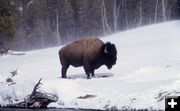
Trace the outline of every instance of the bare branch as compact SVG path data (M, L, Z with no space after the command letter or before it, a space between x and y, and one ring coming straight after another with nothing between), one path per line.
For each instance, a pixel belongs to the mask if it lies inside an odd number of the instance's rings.
M42 77L35 86L30 96L31 98L37 91L35 90L39 89L39 85L43 84L41 83Z

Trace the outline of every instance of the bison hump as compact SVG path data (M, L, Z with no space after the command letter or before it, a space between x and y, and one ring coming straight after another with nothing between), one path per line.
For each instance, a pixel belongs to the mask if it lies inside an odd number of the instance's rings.
M99 57L101 47L102 47L104 43L99 39L94 37L88 37L81 39L73 42L68 45L67 45L61 49L63 53L64 57L64 58L73 59L91 59L91 60L97 57L98 55Z
M82 38L81 43L82 43L85 50L93 50L91 49L95 50L99 50L102 46L104 44L100 39L93 37L88 37L83 39Z

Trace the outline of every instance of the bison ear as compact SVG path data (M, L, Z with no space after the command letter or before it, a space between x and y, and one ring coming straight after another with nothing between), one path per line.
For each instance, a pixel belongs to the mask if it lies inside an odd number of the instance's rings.
M111 43L109 42L108 42L104 45L104 49L103 50L105 54L108 54L109 52L109 48L111 47Z
M108 54L109 53L107 49L108 46L105 46L104 51L104 53Z

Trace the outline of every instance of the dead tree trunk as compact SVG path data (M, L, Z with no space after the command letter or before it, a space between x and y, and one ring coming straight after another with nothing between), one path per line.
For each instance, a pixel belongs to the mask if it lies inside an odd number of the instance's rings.
M40 92L37 92L37 89L39 89L39 85L43 84L41 82L42 79L41 78L35 86L31 94L27 96L24 100L24 101L14 104L10 104L5 106L5 107L12 108L45 108L50 104L48 103L55 102L58 100L58 96L56 95L43 92L44 93Z

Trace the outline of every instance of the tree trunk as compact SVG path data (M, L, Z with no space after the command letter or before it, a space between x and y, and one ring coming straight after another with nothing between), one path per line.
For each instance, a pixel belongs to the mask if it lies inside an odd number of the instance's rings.
M140 0L139 7L139 24L137 25L141 26L142 24L142 18L143 20L142 15L142 1Z
M164 0L161 0L162 4L162 11L163 21L166 21L166 14L165 11L166 13L165 9L166 11L165 2Z
M101 2L101 14L102 22L103 34L105 37L106 33L105 24L104 17L103 6ZM103 3L103 0L102 1Z
M58 10L56 10L56 32L57 36L56 34L57 40L57 44L59 45L61 41L60 39L59 30L59 17Z
M157 15L158 5L158 1L160 0L156 0L155 13L154 23L158 22L157 21Z

